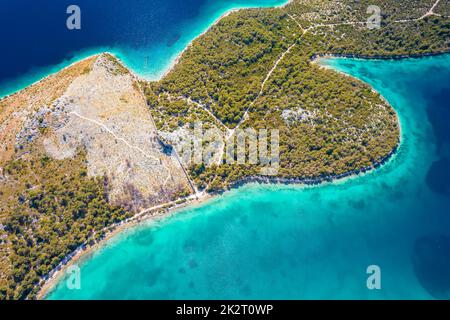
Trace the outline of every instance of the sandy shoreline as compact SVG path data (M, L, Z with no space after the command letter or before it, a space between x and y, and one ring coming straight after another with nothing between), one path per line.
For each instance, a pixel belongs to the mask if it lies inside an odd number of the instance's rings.
M153 81L159 81L168 75L172 71L173 71L176 66L180 61L183 54L192 46L193 42L210 31L210 29L216 25L224 18L232 14L241 10L267 9L271 8L274 9L279 8L283 8L292 3L295 0L288 0L285 4L271 7L260 7L238 8L229 10L223 14L218 18L204 31L191 40L187 45L176 57L172 64L170 64L166 71L161 75L161 77ZM144 80L146 79L141 79Z
M141 215L140 213L131 218L130 221L117 225L109 227L111 229L102 240L91 246L87 246L82 249L77 249L75 254L69 258L67 262L57 268L51 276L41 285L39 285L40 289L37 295L37 299L44 299L54 287L63 277L67 268L87 258L95 251L107 243L112 238L122 232L134 227L142 222L153 220L157 221L173 215L180 209L188 206L203 203L215 196L214 195L202 194L202 196L159 209L151 210ZM182 56L192 45L194 41L207 32L222 19L233 13L247 8L231 9L222 15L206 30L195 38L178 54L176 59L160 78L163 78L173 70L179 62ZM40 82L80 62L99 55L98 53L72 63L59 71L51 74L34 83L27 88ZM320 58L343 57L337 55L331 55L316 56L310 61L315 64ZM382 161L381 165L390 160L395 156L397 148L396 148ZM351 172L341 178L347 178L351 176L357 176L359 173ZM298 179L294 179L293 184L308 184ZM293 0L289 0L286 4L271 8L280 8L289 5ZM23 89L1 98L1 100L9 96L15 95ZM284 183L281 181L266 181L270 183ZM246 180L241 182L244 184L251 182ZM145 81L147 80L141 78L135 75L135 77ZM400 126L400 137L402 137L401 130L401 123ZM334 181L342 179L338 177L332 181ZM375 169L379 167L377 166L369 169ZM318 183L326 182L329 180L325 180ZM253 182L267 182L265 181L255 181ZM238 183L235 187L242 185ZM397 117L400 124L400 120L397 114ZM401 145L400 140L397 146ZM372 88L375 92L379 93ZM383 99L385 98L380 94Z
M160 78L159 78L154 81L159 81L165 77L172 71L173 71L177 64L180 62L181 58L186 51L191 48L192 45L195 40L204 35L213 27L219 23L222 19L237 11L241 10L243 9L233 9L228 11L221 15L218 19L214 21L212 25L189 42L185 48L178 54L177 55L175 59L169 66L166 71L162 74ZM288 0L291 1L293 0ZM141 79L144 80L146 79Z
M100 241L92 245L84 244L77 248L74 255L68 257L68 261L65 263L61 263L53 270L53 274L46 280L41 280L45 282L39 285L40 289L36 297L39 300L45 299L46 297L60 280L64 277L66 269L83 261L91 256L95 251L108 243L113 238L119 234L139 225L144 222L155 221L160 221L169 217L175 214L180 210L188 206L199 205L213 198L211 195L204 193L199 196L192 196L192 199L169 206L161 205L163 208L147 211L137 214L128 220L113 226L108 227L105 229L110 229ZM173 202L182 201L180 199Z
M98 242L91 246L87 246L82 249L78 248L65 264L61 266L47 279L43 285L39 285L40 289L37 295L37 299L44 299L54 287L64 276L67 268L80 262L89 257L97 250L109 242L109 240L121 233L147 221L158 221L169 217L175 214L181 209L186 207L203 203L215 197L215 195L202 194L201 196L184 201L173 205L163 205L162 208L148 211L143 214L139 213L134 216L127 222L111 226L105 237ZM204 31L191 40L188 44L177 56L157 81L167 76L177 66L185 52L192 47L194 41L208 32L224 18L238 11L251 9L255 10L260 8L256 7L254 8L243 8L231 9L224 13L217 19ZM389 57L377 56L337 55L330 54L318 55L311 58L311 63L317 63L320 59L333 58L377 59L383 60L390 59L394 60L410 58L417 58L449 53L450 52L434 53L410 56L406 55ZM17 94L25 89L40 83L45 80L83 61L90 59L103 53L107 53L116 56L112 53L105 51L105 52L94 54L79 60L73 62L59 70L48 75L24 88L10 94L0 97L0 101ZM301 185L307 185L304 180L298 179L294 179L285 182L262 178L259 182L258 178L251 177L242 181L238 181L236 187L238 187L243 184L254 182L277 184L289 183ZM332 182L354 176L359 176L357 172L350 172L340 177L333 178ZM396 155L396 147L383 161L380 165L390 161ZM288 2L282 5L270 7L271 8L282 8L290 4L294 0L288 0ZM137 79L144 81L149 81L138 76L131 70L130 70ZM374 92L378 93L383 100L390 105L382 95L370 86ZM402 136L400 118L396 112L398 121L400 124L400 139ZM327 179L317 181L317 185L330 181ZM343 72L330 68L347 76L351 76ZM376 166L367 171L372 171L380 166ZM401 145L400 140L397 147ZM328 68L325 65L320 67ZM352 77L360 81L362 80Z
M200 34L194 37L179 54L177 54L175 59L161 75L158 79L150 80L153 81L159 81L172 71L179 62L183 54L191 47L193 42L197 39L205 34L214 26L218 23L224 18L235 12L242 10L260 9L277 8L282 8L288 5L295 0L288 0L285 4L271 7L245 7L228 10L228 11L224 13L218 18L204 31ZM31 83L20 89L16 91L12 92L0 97L0 101L9 97L13 96L22 91L32 86L40 83L48 78L53 76L73 66L78 63L102 54L108 53L120 60L117 55L113 53L106 50L92 54L81 59L72 62L66 66L56 71L52 72L40 79ZM150 81L140 76L136 75L136 78L142 81ZM130 69L128 65L126 69Z
M161 208L142 213L137 214L130 219L130 221L122 223L116 226L111 226L112 230L107 233L103 239L91 246L86 246L82 249L78 248L73 256L69 256L67 263L61 263L57 268L53 270L53 274L42 284L36 298L40 300L45 298L63 277L67 268L80 262L89 257L95 251L107 243L111 239L117 235L136 226L140 223L153 220L156 221L169 217L176 213L180 209L192 205L203 203L208 200L213 198L217 195L203 193L201 196L197 196L192 200L188 200L184 202L170 206ZM232 186L233 189L249 183L276 184L293 184L301 186L318 185L340 181L344 181L352 177L356 177L363 173L367 173L372 171L387 163L394 158L401 143L401 124L400 126L400 139L397 145L388 156L382 159L378 164L373 167L343 174L339 176L322 178L318 178L310 181L307 179L296 178L290 179L273 179L262 177L249 177L235 182ZM340 71L318 64L320 58L332 58L332 55L325 55L320 57L318 56L311 60L311 63L317 63L320 67L327 68L351 77L353 77ZM377 93L390 105L381 94L371 87L373 91Z

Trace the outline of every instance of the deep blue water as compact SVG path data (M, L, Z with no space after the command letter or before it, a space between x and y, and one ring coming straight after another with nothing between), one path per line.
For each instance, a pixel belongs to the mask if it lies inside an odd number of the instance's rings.
M117 236L80 263L81 273L81 290L69 290L63 278L50 295L50 299L264 299L437 299L450 298L450 204L449 172L450 74L450 55L427 58L396 61L372 61L341 59L326 60L324 64L368 82L393 105L401 120L402 140L398 153L388 164L365 175L336 183L309 188L289 186L247 185L199 206L187 208L163 221L144 224ZM378 265L381 271L381 290L369 290L366 285L367 275L366 270L369 265Z
M110 51L120 58L140 76L150 79L158 79L187 44L207 28L224 13L233 8L250 7L264 7L285 4L287 0L112 0L104 1L82 0L1 0L0 5L0 38L2 42L0 53L0 97L18 90L67 65L84 57L104 51ZM66 21L69 16L66 12L67 6L77 4L81 10L81 30L67 30Z
M448 298L450 290L450 82L450 55L429 58L397 61L373 61L336 59L325 61L327 65L366 81L387 98L399 114L402 126L402 143L398 153L386 166L367 175L333 184L313 188L248 185L202 205L188 208L161 222L145 224L117 236L81 264L82 290L68 290L63 279L50 295L51 299L84 298L178 299L269 298L406 299ZM0 96L13 92L83 57L106 50L113 52L138 74L149 79L157 79L187 44L229 8L280 5L285 0L113 0L107 1L5 0L0 2L0 36L3 44L0 53ZM69 4L80 5L82 13L82 30L69 32L66 27L66 9ZM366 267L374 264L381 267L382 289L371 291L366 288Z

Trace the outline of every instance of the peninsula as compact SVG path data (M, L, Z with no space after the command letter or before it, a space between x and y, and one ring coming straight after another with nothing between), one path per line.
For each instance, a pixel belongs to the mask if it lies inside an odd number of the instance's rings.
M311 61L318 56L339 55L375 58L396 58L449 52L450 26L450 10L444 1L414 0L402 1L357 1L293 0L286 6L269 9L246 9L235 11L225 16L191 44L161 80L151 82L138 78L110 53L90 57L66 68L21 91L0 100L0 299L35 299L43 286L79 252L98 243L119 227L183 204L202 199L249 181L314 184L368 171L381 165L395 152L400 142L400 124L393 108L369 86L355 79L321 67ZM198 122L220 133L222 141L235 140L237 129L255 128L279 131L279 169L276 175L264 176L259 173L263 163L241 164L224 163L224 153L216 150L209 156L216 161L206 164L193 164L180 157L183 139L192 135L193 125ZM367 28L367 7L376 4L383 12L379 28Z

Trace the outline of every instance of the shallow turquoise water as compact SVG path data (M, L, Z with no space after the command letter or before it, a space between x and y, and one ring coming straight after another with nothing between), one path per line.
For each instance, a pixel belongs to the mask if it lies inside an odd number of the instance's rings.
M38 1L28 0L2 0L0 4L0 36L3 42L8 44L8 48L0 51L0 97L18 91L40 79L88 56L106 51L113 53L138 75L149 80L159 79L175 60L177 56L191 41L204 31L223 14L232 9L259 7L271 7L285 4L288 0L110 0L107 4L101 1L79 0L76 3L81 9L81 30L75 31L67 30L65 23L68 16L65 9L74 2L67 0L42 0Z
M69 290L63 279L48 297L52 299L297 299L433 299L433 285L426 290L418 280L413 268L412 257L415 243L422 236L448 235L450 224L450 196L441 194L436 186L442 185L449 168L429 178L429 169L435 161L448 156L450 108L450 55L413 60L391 61L370 61L343 59L326 60L326 64L368 82L394 106L400 117L402 128L402 143L398 153L385 167L362 176L332 184L306 188L290 186L247 185L199 206L187 208L163 221L142 225L117 236L81 264L81 290ZM366 286L366 267L377 264L381 269L381 290L368 290ZM432 267L424 271L433 283L440 283L439 276Z

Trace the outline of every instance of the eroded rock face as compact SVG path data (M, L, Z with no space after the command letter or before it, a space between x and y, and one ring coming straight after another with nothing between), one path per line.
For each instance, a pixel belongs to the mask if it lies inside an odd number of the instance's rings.
M415 274L420 283L427 291L431 295L437 299L450 299L450 237L442 235L443 236L429 237L423 237L416 240L414 247L412 258Z
M55 159L62 159L74 157L82 149L86 151L88 175L92 177L104 177L109 199L112 203L123 205L128 209L137 211L173 200L181 194L185 194L191 191L186 175L176 157L164 150L159 140L156 128L145 100L133 75L109 54L102 54L95 59L89 68L72 79L51 102L43 100L36 108L26 108L22 125L15 136L16 149L21 145L38 141L48 155Z
M446 196L450 196L450 160L446 158L443 158L433 163L427 174L426 180L427 184L432 191L438 194Z

